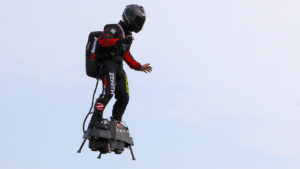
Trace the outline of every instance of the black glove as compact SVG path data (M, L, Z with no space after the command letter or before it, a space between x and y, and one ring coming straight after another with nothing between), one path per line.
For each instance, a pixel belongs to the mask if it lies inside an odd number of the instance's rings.
M132 42L134 38L130 35L125 38L123 38L119 39L119 40L121 44L130 45Z
M125 37L127 38L123 38L119 39L115 46L116 46L116 48L120 49L124 52L128 51L131 45L134 38L130 35L130 36Z

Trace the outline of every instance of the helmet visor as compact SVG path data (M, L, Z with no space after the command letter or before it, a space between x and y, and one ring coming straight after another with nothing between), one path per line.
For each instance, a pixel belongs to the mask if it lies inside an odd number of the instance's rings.
M145 17L136 16L136 17L134 21L134 30L136 33L140 31L142 29L145 22Z

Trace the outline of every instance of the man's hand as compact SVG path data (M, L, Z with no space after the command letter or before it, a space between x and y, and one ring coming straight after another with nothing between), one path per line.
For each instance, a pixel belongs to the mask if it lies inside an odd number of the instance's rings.
M139 70L140 71L142 71L146 73L150 73L152 70L152 66L151 68L150 63L147 63L143 65L142 64Z

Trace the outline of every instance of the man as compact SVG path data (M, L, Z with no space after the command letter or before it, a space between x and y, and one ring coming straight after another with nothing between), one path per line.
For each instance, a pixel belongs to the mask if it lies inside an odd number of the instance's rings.
M103 73L101 77L103 86L102 94L100 96L96 101L93 115L90 122L89 127L90 129L95 127L98 128L104 127L101 123L103 112L110 99L115 95L116 101L113 107L112 114L112 119L116 121L121 121L125 110L129 100L129 93L127 77L125 72L123 68L123 60L128 64L130 68L147 73L151 72L152 68L149 63L142 65L133 58L130 52L130 47L133 39L132 36L132 32L138 33L143 27L146 17L143 7L135 4L127 6L124 11L122 16L122 20L117 24L109 24L104 27L104 35L99 37L99 45L104 48L111 56L103 60L102 61L103 65L102 69Z

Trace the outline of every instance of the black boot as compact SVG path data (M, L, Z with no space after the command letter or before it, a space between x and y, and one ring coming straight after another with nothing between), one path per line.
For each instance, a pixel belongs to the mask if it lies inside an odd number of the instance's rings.
M102 112L97 111L93 113L90 123L88 127L88 129L94 129L94 128L107 130L110 128L106 125L105 125L102 119Z
M102 122L104 121L99 121L101 122L96 122L94 125L95 128L104 130L108 130L110 128L105 124Z
M97 123L100 123L102 119L102 112L96 111L94 111L89 124L88 129L93 129Z

